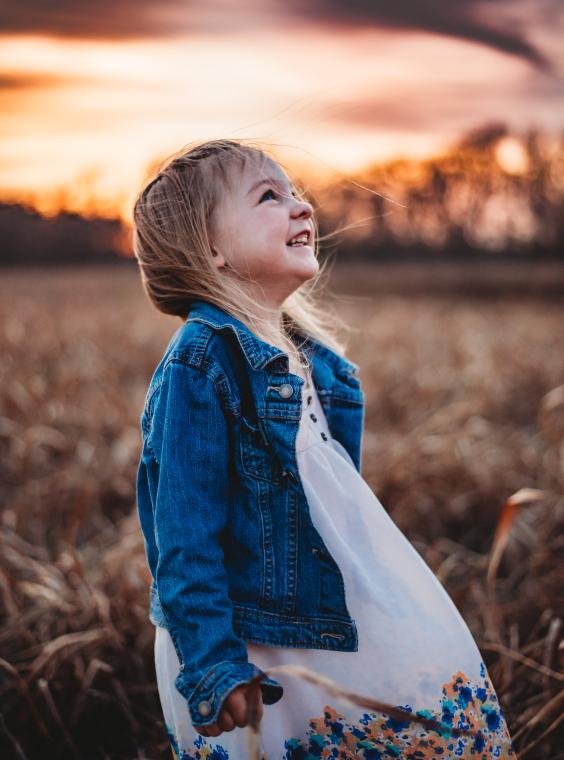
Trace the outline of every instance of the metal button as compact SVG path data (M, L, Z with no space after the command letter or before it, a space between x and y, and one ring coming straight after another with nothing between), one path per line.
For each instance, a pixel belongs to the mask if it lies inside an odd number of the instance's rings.
M198 712L202 717L206 717L210 715L212 711L211 703L207 700L204 700L199 703L198 708Z
M285 383L280 386L279 385L278 391L280 395L284 398L289 398L291 397L293 393L293 389L292 385Z

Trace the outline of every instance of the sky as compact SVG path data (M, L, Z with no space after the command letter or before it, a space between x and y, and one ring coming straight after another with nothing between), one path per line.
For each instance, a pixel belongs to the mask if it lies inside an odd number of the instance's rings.
M356 172L375 162L398 156L424 157L439 153L467 132L487 122L504 121L516 134L534 128L557 135L564 131L564 4L559 0L351 0L59 0L48 5L43 0L26 0L0 10L0 199L32 201L41 210L52 213L61 206L81 211L129 216L131 203L151 165L192 142L219 137L254 139L301 176Z

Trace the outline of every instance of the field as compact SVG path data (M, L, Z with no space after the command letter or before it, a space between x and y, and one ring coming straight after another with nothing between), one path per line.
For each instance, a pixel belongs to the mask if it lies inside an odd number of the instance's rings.
M483 654L508 721L521 760L564 759L562 737L564 645L562 641L564 518L564 313L562 269L505 276L501 270L472 276L472 289L464 274L434 275L419 269L382 269L334 271L329 286L339 295L334 308L351 326L348 357L358 363L367 403L363 449L363 475L397 524L439 577L467 622ZM155 682L152 627L147 615L149 579L135 505L135 477L140 445L138 421L151 373L178 321L158 314L144 297L135 268L0 272L0 474L1 540L0 563L0 755L4 758L170 758Z

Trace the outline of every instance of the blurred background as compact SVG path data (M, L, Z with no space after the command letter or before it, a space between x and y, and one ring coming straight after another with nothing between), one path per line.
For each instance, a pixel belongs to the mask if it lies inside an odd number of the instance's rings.
M131 202L151 168L187 143L211 138L256 139L303 185L315 207L321 234L335 233L319 252L331 260L325 295L348 326L348 356L358 364L367 404L362 475L449 592L473 632L490 672L521 759L563 758L564 348L564 9L558 0L418 0L347 0L162 0L62 0L52 5L30 0L0 9L0 750L3 758L170 758L155 682L152 627L148 619L148 576L135 502L135 476L140 447L139 418L151 374L179 320L158 314L145 298L131 247Z

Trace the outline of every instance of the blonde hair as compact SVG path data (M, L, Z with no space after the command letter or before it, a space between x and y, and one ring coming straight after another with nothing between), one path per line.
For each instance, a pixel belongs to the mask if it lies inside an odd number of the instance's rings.
M192 300L205 300L217 306L241 321L262 340L282 348L288 354L291 367L303 367L305 363L298 346L291 337L298 333L315 338L339 353L344 355L344 344L336 335L335 326L348 328L339 317L320 300L318 291L328 265L327 259L320 264L317 275L303 284L287 297L282 305L280 331L273 331L272 322L261 313L261 305L232 277L218 270L212 260L212 249L209 237L210 218L216 206L234 181L233 167L243 168L247 161L254 161L259 172L272 159L263 149L242 141L212 140L185 148L166 159L136 197L133 209L133 249L140 268L143 288L154 306L162 312L186 319ZM313 216L316 257L319 243L316 221ZM303 189L296 187L297 196L304 201Z

